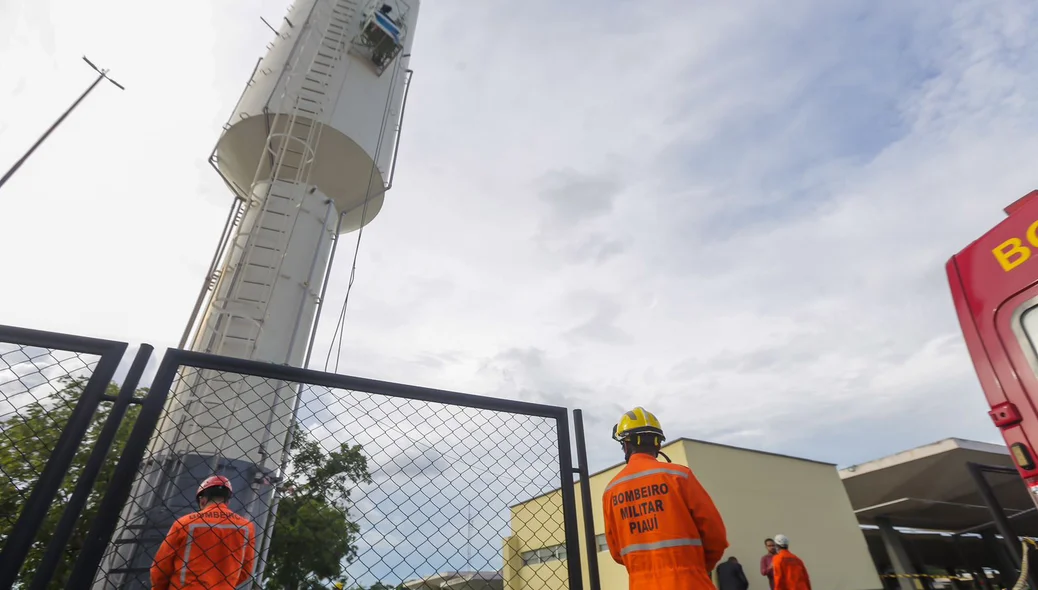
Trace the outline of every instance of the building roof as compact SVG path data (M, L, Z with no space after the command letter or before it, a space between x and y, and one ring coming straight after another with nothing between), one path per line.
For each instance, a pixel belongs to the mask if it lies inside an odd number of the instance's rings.
M724 448L764 455L786 458L799 461L835 466L835 464L827 462L778 453L708 441L685 437L679 437L663 445L661 448L665 449L679 442L689 442L698 444ZM610 466L590 474L591 478L618 467L624 465L623 460Z
M685 437L679 437L664 444L661 448L664 450L681 442L689 442L697 444L713 446L764 455L786 458L794 460L836 467L834 463L826 462L766 451L707 441ZM552 494L559 491L560 488L552 488L554 489L509 506L513 508ZM589 478L593 478L625 464L625 462L621 461L589 474ZM579 482L579 478L574 478L575 485Z
M474 581L490 582L504 580L500 571L449 571L434 574L424 577L403 582L402 586L410 590L416 590L427 588L447 589L452 586Z
M968 462L1013 469L1013 473L987 473L986 478L1018 534L1027 535L1038 533L1038 520L1034 504L1015 470L1012 460L1005 446L954 438L950 438L840 470L840 475L860 524L876 524L876 518L885 517L896 527L958 532L973 530L991 524L991 516L967 467Z
M501 572L496 571L490 572L466 572L461 574L442 583L440 588L448 589L454 586L465 584L476 581L483 582L494 582L503 581L503 576Z

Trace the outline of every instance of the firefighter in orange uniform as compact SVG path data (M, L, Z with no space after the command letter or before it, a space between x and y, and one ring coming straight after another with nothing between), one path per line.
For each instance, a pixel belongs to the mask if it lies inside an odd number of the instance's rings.
M172 526L156 555L151 570L152 589L157 590L233 590L251 577L255 556L255 528L253 523L231 511L227 505L232 493L231 482L224 476L212 476L203 481L196 492L199 511L179 518Z
M627 568L630 590L714 590L710 574L728 547L725 525L712 500L688 467L677 465L657 460L664 437L660 423L652 413L638 407L623 415L614 429L613 438L622 444L627 465L606 487L603 500L606 539L612 558Z
M774 590L811 590L810 581L806 567L801 559L788 550L789 540L785 535L778 534L773 538L778 551L773 560L774 583Z

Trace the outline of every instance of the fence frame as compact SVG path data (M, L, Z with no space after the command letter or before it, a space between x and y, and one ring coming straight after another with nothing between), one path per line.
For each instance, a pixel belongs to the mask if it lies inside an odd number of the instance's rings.
M0 324L0 342L29 347L91 355L99 358L49 458L25 502L0 555L0 589L13 586L43 522L60 489L63 480L89 428L92 418L106 397L106 391L114 376L128 347L127 343L23 328ZM63 523L70 518L73 525L82 507L82 501L77 506L70 502L61 518ZM83 502L94 482L90 481L83 493L78 485L76 491ZM52 537L51 544L56 544L58 539Z
M370 379L178 349L168 349L162 360L120 460L66 586L68 590L85 590L91 586L118 525L121 512L129 497L132 485L152 436L158 425L177 376L182 367L225 372L293 383L300 383L333 389L345 389L392 397L553 419L556 421L559 454L558 478L562 499L569 588L576 590L583 589L582 566L570 433L569 411L562 407L461 393Z
M581 510L583 514L584 531L589 585L590 590L600 590L601 586L598 559L598 546L594 526L593 511L591 495L590 480L582 410L573 409L574 431L578 464L575 470L578 476L578 481L581 491Z

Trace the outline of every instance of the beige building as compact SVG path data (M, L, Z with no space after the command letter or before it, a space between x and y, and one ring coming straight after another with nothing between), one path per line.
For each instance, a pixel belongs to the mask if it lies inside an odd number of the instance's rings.
M744 568L752 590L768 590L767 580L759 574L759 561L764 552L763 540L780 532L791 539L791 550L803 559L811 576L813 587L822 590L874 590L882 587L836 465L689 439L679 439L664 445L664 452L677 464L690 466L713 499L726 524L730 546L724 557L736 556ZM502 582L506 590L552 590L568 588L560 491L555 491L511 507L511 536L504 540ZM623 467L622 463L592 475L590 482L602 590L627 589L627 577L624 568L613 561L605 545L601 501L605 486ZM583 517L578 508L579 530L583 532ZM586 563L585 547L581 537L582 562ZM580 488L575 484L578 507L581 500ZM590 588L585 573L583 586Z

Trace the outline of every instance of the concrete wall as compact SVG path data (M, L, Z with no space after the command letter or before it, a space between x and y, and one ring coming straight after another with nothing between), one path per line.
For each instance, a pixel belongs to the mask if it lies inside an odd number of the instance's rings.
M759 559L764 553L763 539L781 533L790 537L791 551L803 559L811 576L813 587L831 590L870 590L882 587L837 469L832 465L695 441L682 441L691 468L712 497L726 524L730 546L724 558L735 555L743 565L752 590L768 590L767 580L759 574Z
M812 578L812 587L828 590L874 590L882 587L835 466L798 459L691 440L677 440L663 448L674 462L689 466L711 495L726 524L730 546L725 558L734 554L743 565L752 590L768 590L767 580L759 575L758 562L764 553L763 540L780 532L791 538L791 550L804 559ZM504 542L504 588L511 590L543 589L552 590L566 588L567 569L564 560L523 566L522 554L533 549L564 543L560 492L555 492L512 508L512 536ZM627 589L626 570L612 560L607 550L597 552L603 590ZM605 486L623 466L616 466L591 477L593 515L596 534L604 533L601 500ZM582 561L586 563L582 515L578 509ZM590 589L585 572L584 589ZM578 486L576 490L578 506L581 498Z

